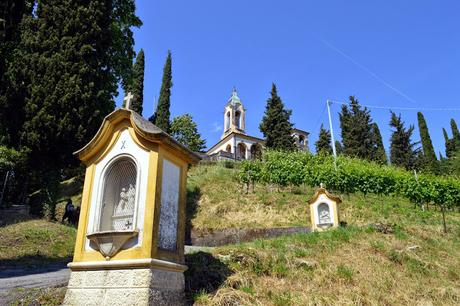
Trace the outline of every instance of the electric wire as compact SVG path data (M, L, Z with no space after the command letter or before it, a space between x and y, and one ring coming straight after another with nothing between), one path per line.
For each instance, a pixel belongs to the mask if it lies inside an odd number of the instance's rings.
M362 104L360 103L361 106L373 109L377 109L398 110L406 110L427 111L460 111L460 108L433 108L413 107L392 107L384 106L368 105ZM348 105L350 105L350 103L332 100L329 100L331 104Z

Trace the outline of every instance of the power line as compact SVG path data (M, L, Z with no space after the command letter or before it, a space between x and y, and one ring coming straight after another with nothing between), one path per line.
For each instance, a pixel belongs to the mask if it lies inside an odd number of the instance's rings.
M319 124L321 119L322 119L323 116L327 107L328 106L324 105L320 115L319 116L314 126L314 130L317 130Z
M362 106L369 108L377 109L398 110L406 110L427 111L460 111L460 108L432 108L412 107L389 107L383 106L369 105L359 104ZM349 105L349 103L338 101L332 100L328 101L332 104Z
M341 55L352 63L360 68L369 74L375 79L382 84L388 88L412 103L416 104L417 102L406 94L401 91L391 84L383 79L370 69L363 65L331 43L317 36L317 39L328 47L336 52Z

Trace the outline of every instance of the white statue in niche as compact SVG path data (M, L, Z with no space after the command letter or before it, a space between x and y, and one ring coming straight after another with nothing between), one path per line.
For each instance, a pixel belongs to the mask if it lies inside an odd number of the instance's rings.
M116 207L114 216L127 215L132 215L134 210L135 198L135 189L134 187L131 183L127 191L126 192L126 188L122 188L121 192L120 193L120 199L118 204Z
M117 206L116 207L114 216L115 215L122 215L126 205L128 201L128 193L127 193L125 188L122 188L121 192L120 193L120 199Z
M135 189L133 185L131 183L127 192L127 201L126 212L131 213L133 213L134 208L135 196Z
M318 206L318 210L319 224L326 224L331 223L331 220L329 207L326 203L322 203Z

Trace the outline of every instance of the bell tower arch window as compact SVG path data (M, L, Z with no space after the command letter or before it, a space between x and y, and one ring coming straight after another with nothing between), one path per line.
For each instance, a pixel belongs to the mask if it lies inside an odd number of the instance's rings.
M229 110L226 114L225 121L225 130L228 130L230 127L230 123L231 121L230 116L230 112Z
M238 129L242 128L241 127L241 115L240 111L236 111L235 116L235 124Z

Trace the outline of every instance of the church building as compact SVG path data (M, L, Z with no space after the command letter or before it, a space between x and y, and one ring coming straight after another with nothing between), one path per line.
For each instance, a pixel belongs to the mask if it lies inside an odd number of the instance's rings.
M232 95L225 106L224 111L224 126L223 133L219 142L217 143L208 150L207 155L213 160L221 160L230 159L235 160L252 159L260 157L265 146L265 142L263 139L248 135L245 131L246 110L238 96L236 89L233 89ZM308 150L308 132L298 129L293 129L291 134L293 137L299 150L306 151Z

